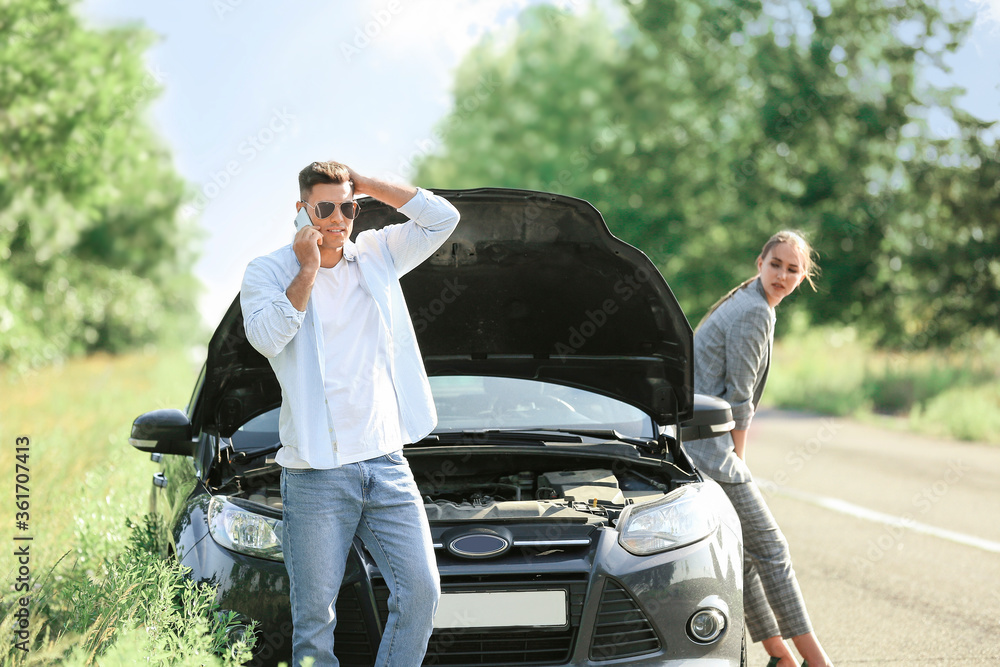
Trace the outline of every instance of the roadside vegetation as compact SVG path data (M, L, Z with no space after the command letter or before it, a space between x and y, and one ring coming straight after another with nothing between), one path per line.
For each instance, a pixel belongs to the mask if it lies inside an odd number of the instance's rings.
M13 453L16 437L30 437L28 460L29 529L17 531L11 512L0 526L0 541L7 546L29 544L29 592L15 590L19 564L11 548L4 548L0 564L6 580L0 595L0 615L4 629L0 663L15 665L236 665L250 656L246 644L227 645L226 630L232 620L217 610L214 591L188 581L182 566L160 558L155 528L148 512L150 477L157 467L146 456L130 447L127 440L132 419L146 410L185 406L197 369L187 353L174 350L113 356L101 354L15 376L7 371L3 376L2 434L5 450ZM16 473L14 456L0 456L0 477L12 484ZM27 637L12 634L19 627L20 597L28 597ZM14 534L33 537L30 542L14 542ZM24 640L25 652L15 645Z
M764 401L769 406L875 421L879 424L952 439L1000 443L1000 337L991 332L945 350L878 349L851 327L837 328L826 327L791 333L777 342Z

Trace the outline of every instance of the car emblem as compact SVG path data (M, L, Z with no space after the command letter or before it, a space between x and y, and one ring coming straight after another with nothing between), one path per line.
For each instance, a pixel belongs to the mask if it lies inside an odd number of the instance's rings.
M476 532L463 534L447 542L447 550L454 555L466 558L486 558L499 555L507 551L511 545L511 541L500 535L480 529Z

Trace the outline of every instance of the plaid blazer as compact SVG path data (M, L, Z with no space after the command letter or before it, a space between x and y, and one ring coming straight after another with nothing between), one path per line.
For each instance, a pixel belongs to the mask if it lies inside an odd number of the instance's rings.
M719 397L731 403L736 430L745 430L750 424L765 384L772 350L775 312L768 302L759 278L724 301L697 330L694 337L694 388L696 392ZM746 465L735 453L732 435L727 434L685 443L685 448L696 465L709 477L722 482L746 482L753 479Z

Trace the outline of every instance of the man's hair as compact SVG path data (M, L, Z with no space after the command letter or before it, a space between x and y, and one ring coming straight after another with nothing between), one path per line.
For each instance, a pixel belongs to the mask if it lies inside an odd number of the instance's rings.
M333 161L325 161L323 162L313 162L300 171L298 179L299 180L300 196L301 200L307 200L310 195L314 185L323 183L340 184L346 182L350 185L352 196L354 192L354 184L350 177L350 173L346 165Z

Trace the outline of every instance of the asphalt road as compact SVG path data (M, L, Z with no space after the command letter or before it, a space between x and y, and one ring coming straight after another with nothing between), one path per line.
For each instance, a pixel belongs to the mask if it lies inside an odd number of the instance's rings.
M818 636L836 665L1000 665L1000 446L952 442L861 424L854 421L761 410L751 427L747 451L748 463L790 545L794 565ZM765 667L768 657L758 643L750 647L750 666Z

